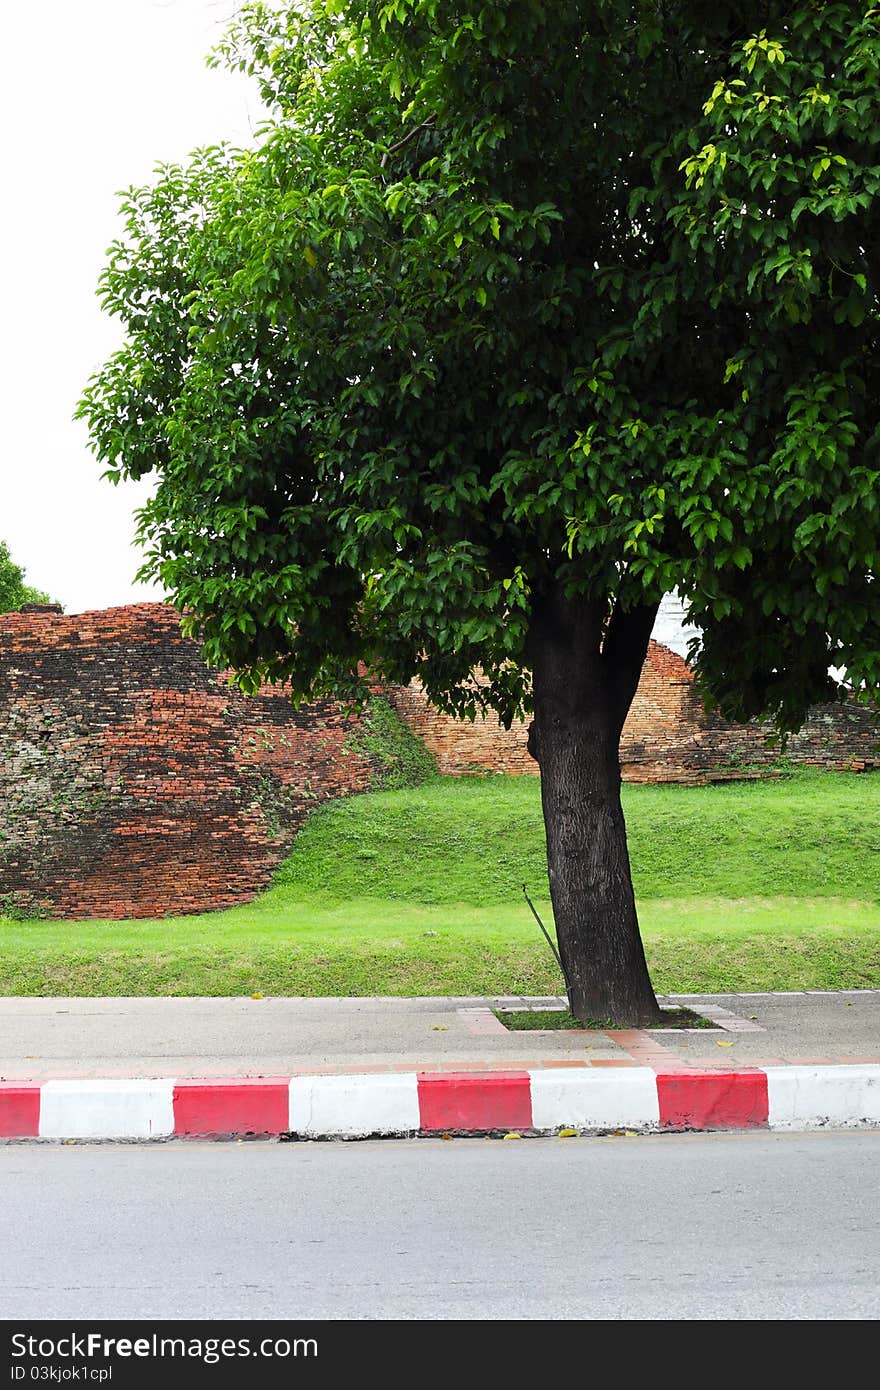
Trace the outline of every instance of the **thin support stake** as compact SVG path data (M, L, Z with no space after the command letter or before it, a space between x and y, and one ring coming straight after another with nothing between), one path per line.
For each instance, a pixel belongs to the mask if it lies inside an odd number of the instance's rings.
M556 959L566 987L566 992L570 999L570 995L566 973L556 946L546 929L527 891L525 884L522 884L522 890L526 900L553 954Z

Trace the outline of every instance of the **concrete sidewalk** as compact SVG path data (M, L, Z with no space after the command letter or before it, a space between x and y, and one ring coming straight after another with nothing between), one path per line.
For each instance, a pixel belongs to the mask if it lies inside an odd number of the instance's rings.
M579 1129L751 1127L781 1125L880 1123L880 990L815 993L676 996L662 1002L687 1005L711 1020L713 1027L695 1031L623 1030L604 1032L508 1031L492 1010L560 1005L563 1000L527 998L134 998L8 998L0 1000L0 1135L7 1137L161 1137L182 1133L293 1133L307 1137L411 1132Z
M717 1020L717 1028L686 1032L663 1030L604 1032L509 1032L491 1011L495 1008L539 1008L563 1003L559 997L315 998L0 998L0 1080L94 1077L260 1077L319 1071L530 1066L562 1061L581 1065L644 1063L649 1056L690 1066L718 1066L880 1062L880 990L810 993L677 996L662 999L663 1004L684 1004Z

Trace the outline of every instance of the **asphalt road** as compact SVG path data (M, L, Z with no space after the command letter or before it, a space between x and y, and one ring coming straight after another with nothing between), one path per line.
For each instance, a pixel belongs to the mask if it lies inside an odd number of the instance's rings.
M415 1140L348 1144L180 1143L141 1145L4 1145L0 1150L0 1319L70 1318L767 1319L875 1319L880 1313L880 1132L705 1135L520 1140Z

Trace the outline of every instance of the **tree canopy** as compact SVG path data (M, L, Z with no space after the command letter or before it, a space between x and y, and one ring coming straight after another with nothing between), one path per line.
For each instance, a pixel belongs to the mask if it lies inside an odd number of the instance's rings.
M80 408L111 476L158 473L159 489L142 516L148 566L204 631L208 656L259 677L288 676L300 689L343 689L360 659L395 680L419 673L433 697L458 709L487 700L507 719L529 701L522 673L530 597L550 574L569 591L632 607L678 586L704 636L695 660L704 689L732 716L768 714L795 726L809 703L834 693L827 667L845 667L856 689L877 691L880 645L874 585L878 546L877 231L880 11L855 3L623 3L619 0L440 4L437 0L311 0L311 4L245 5L215 59L256 73L271 113L252 151L210 148L125 197L126 228L102 277L103 301L127 326L128 342L89 386ZM462 682L478 663L489 679L477 694Z
M12 560L7 544L0 540L0 613L12 612L29 603L46 604L51 602L48 595L32 587L24 582L24 570Z

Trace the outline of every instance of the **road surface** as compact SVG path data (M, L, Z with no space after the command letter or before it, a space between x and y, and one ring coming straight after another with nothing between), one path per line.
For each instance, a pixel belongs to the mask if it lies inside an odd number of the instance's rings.
M0 1318L585 1319L873 1319L880 1313L880 1131L800 1134L740 1134L519 1140L426 1140L349 1143L10 1144L0 1148Z

